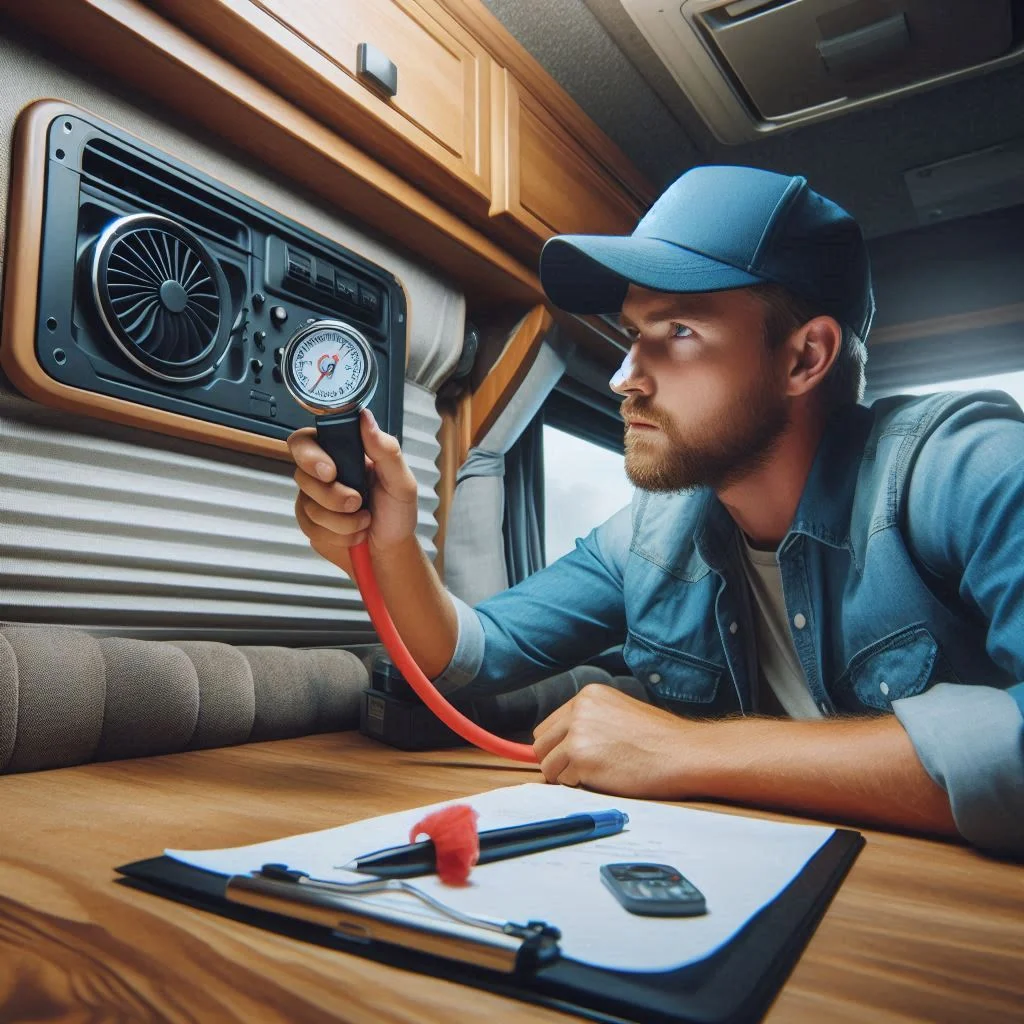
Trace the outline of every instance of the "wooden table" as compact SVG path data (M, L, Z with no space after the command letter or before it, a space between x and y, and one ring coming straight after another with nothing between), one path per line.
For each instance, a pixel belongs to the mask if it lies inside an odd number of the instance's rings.
M0 1020L241 1021L442 1022L485 1019L491 1024L574 1020L562 1014L279 936L115 884L113 866L159 854L165 847L212 848L257 842L526 781L540 781L537 772L467 749L433 754L406 754L375 744L353 732L103 764L0 778ZM770 1022L1018 1022L1024 1021L1024 867L990 861L961 846L868 831L868 843L766 1019Z

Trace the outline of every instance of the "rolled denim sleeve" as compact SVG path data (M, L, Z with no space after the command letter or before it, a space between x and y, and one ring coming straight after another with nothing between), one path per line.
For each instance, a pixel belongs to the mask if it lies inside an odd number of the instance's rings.
M468 685L477 675L484 658L485 641L484 632L479 618L471 606L454 595L449 594L457 612L458 636L455 650L449 664L441 675L433 680L435 687L444 695Z
M920 446L913 468L906 508L907 539L918 561L938 579L955 584L966 611L987 621L986 649L991 658L1013 681L1005 690L971 683L937 685L925 693L892 704L928 773L946 790L958 829L969 842L994 852L1024 855L1024 589L1024 419L1018 406L1003 394L989 393L964 398Z
M467 693L494 694L519 688L572 667L622 641L626 632L623 593L624 568L632 535L631 511L628 506L576 543L576 549L512 588L489 598L472 608L452 595L458 616L459 634L452 660L435 682L443 693L465 688Z
M955 823L960 833L977 847L996 853L1020 856L1024 853L1024 717L1013 693L988 687L942 683L919 695L893 702L893 710L909 737L927 773L948 794Z

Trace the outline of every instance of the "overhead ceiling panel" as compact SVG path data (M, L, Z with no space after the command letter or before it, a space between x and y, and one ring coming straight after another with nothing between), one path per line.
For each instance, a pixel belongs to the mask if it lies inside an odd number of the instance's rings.
M622 0L622 5L716 137L722 142L737 144L966 77L1024 60L1024 40L1015 37L1010 0L771 0L683 0L677 5L658 0Z

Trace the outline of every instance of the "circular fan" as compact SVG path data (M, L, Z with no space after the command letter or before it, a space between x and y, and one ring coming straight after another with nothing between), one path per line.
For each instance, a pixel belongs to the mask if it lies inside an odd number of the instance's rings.
M96 243L92 263L92 287L97 309L111 337L130 360L151 375L176 382L196 381L212 372L216 361L210 357L223 350L229 327L229 294L225 275L208 249L192 232L164 216L139 214L119 218L105 230Z

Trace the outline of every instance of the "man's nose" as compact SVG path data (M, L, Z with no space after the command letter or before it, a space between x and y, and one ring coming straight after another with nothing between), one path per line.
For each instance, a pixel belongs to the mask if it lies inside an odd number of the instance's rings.
M635 357L635 345L626 356L619 368L609 381L610 390L618 394L623 395L640 392L645 394L648 390L642 373Z

